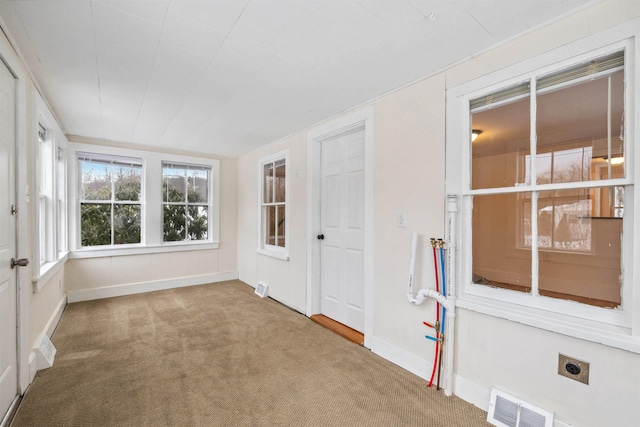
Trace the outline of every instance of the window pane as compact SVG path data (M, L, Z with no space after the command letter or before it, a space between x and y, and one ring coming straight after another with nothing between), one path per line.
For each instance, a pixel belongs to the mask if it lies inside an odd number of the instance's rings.
M163 166L163 202L185 202L186 200L185 194L186 184L186 178L185 169Z
M164 241L182 241L186 239L186 215L185 206L181 205L164 205Z
M264 184L263 193L263 203L273 203L273 163L269 163L264 165L263 170L263 180Z
M276 246L285 247L285 206L277 206L277 219L276 234L277 232Z
M519 231L525 228L526 216L520 214L525 211L531 196L529 192L525 196L514 194L507 194L475 196L473 200L473 210L472 214L473 228L472 240L473 248L472 252L473 282L479 284L516 290L529 293L531 285L531 250L522 250L517 244Z
M111 204L85 204L84 202L81 206L81 246L88 246L111 245Z
M276 206L265 206L265 244L269 245L276 246L276 213L277 209Z
M188 203L207 203L208 201L209 171L205 170L187 170L188 182Z
M544 192L539 195L539 216L544 211L545 221L539 220L539 229L542 237L543 233L549 241L550 250L540 248L539 265L539 291L541 295L577 301L588 304L606 307L617 307L621 300L621 258L622 218L624 201L622 187L601 187L592 189L578 190L582 193L578 195L567 192ZM597 205L608 205L618 197L619 217L608 216L612 210Z
M285 192L286 188L286 167L285 162L286 161L282 160L277 162L276 161L274 189L275 193L275 202L281 203L285 202L285 198L286 196Z
M188 206L188 228L189 240L206 240L208 237L208 208L204 206Z
M111 172L112 166L102 163L95 163L86 161L88 162L81 162L82 184L82 194L81 196L83 200L111 200Z
M539 94L537 98L537 159L537 184L587 181L597 179L607 179L608 175L596 174L593 167L597 164L607 163L605 159L612 158L614 163L619 161L619 177L624 177L623 159L624 151L624 75L622 70L612 74Z
M526 162L530 147L530 96L525 96L524 98L486 110L472 113L472 129L481 131L480 135L471 142L472 169L471 189L510 187L525 181L527 167Z
M114 189L115 193L115 200L122 201L139 201L141 194L141 167L131 167L115 165L113 168Z
M114 244L126 244L141 243L141 205L120 205L116 204L114 207Z

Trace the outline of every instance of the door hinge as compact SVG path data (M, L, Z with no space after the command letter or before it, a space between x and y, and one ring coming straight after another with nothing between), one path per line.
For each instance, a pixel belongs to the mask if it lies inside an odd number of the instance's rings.
M12 215L14 215L18 213L18 210L15 204L12 204L10 210Z

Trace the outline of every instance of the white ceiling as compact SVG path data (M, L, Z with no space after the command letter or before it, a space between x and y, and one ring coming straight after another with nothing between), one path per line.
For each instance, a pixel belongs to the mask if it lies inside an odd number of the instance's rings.
M171 0L1 0L0 14L67 134L229 156L236 156L291 134L487 48L556 17L593 2L589 0L326 0Z

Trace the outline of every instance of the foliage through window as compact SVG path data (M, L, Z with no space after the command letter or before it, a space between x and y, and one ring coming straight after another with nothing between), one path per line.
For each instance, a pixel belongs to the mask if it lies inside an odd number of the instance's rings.
M86 153L78 153L78 159L81 177L80 200L80 223L81 247L94 246L137 244L142 242L141 229L142 203L142 159Z
M163 162L162 166L163 218L163 242L188 241L196 241L209 240L209 204L211 181L211 167L203 165L197 165Z
M573 300L596 306L615 307L621 304L622 271L621 266L625 183L624 86L624 53L618 52L556 72L539 76L499 91L470 100L469 107L472 129L480 132L476 139L470 140L471 168L470 194L473 198L472 222L473 258L472 262L474 283L552 297Z

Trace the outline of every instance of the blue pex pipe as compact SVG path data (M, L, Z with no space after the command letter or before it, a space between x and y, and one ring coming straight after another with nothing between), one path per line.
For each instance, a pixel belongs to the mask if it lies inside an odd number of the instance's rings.
M439 339L428 335L425 335L425 339L426 338L433 341L437 342L438 340Z
M440 246L439 250L441 270L442 286L442 294L447 298L446 283L445 265L444 254L444 249ZM445 329L446 310L444 306L442 308L442 319L441 332L444 333Z

